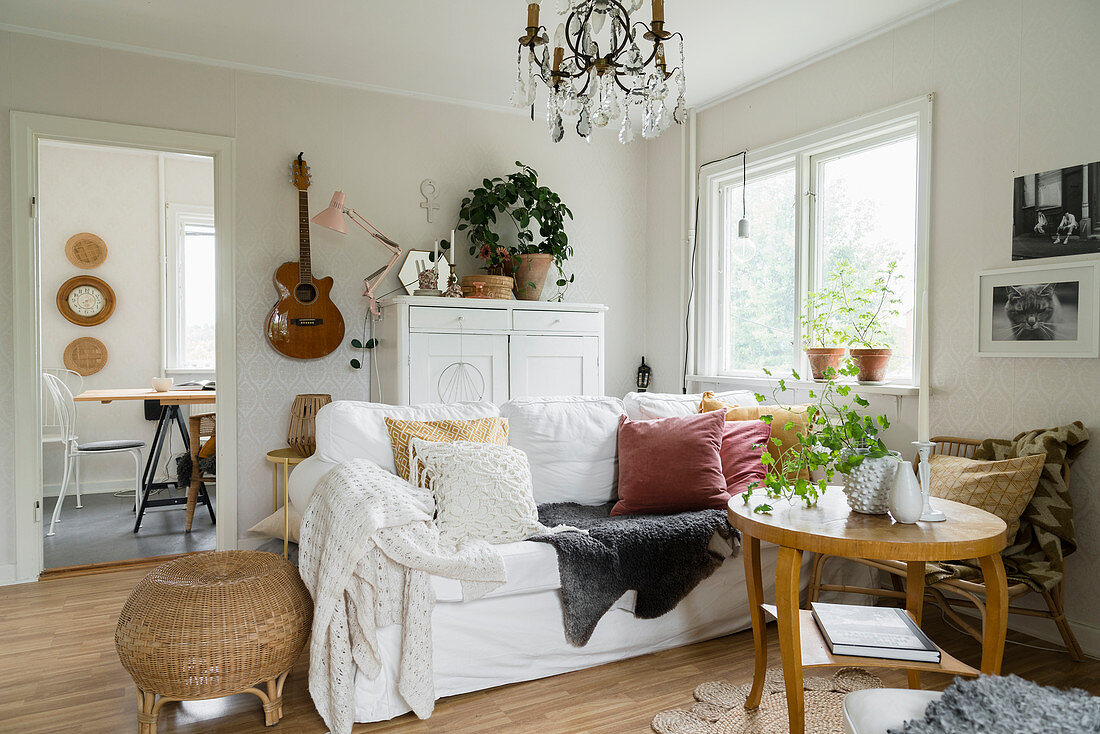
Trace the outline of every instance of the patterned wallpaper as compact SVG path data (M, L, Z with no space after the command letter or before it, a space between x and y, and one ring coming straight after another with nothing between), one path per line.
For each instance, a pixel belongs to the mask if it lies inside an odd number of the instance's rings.
M1100 48L1093 37L1100 26L1100 4L1084 0L964 0L700 113L698 121L698 161L708 161L736 151L770 144L934 91L931 287L931 424L933 434L982 437L1011 436L1027 428L1084 420L1095 439L1074 468L1071 484L1080 550L1069 561L1068 612L1082 638L1090 637L1100 650L1100 587L1090 582L1100 574L1100 364L1096 359L979 358L976 353L975 274L981 270L1011 266L1012 183L1016 175L1096 160L1100 153L1096 122L1100 117ZM679 239L677 206L657 211L671 178L671 166L679 166L676 141L660 140L649 148L649 293L654 300L647 335L650 343L671 326L667 313L679 307L653 286L679 264L668 253ZM673 354L654 368L676 375ZM896 444L908 454L913 436L899 436ZM1043 623L1042 630L1053 634L1053 624Z
M349 368L350 350L341 349L320 360L302 362L286 359L267 346L261 327L276 296L270 279L277 265L297 256L296 193L288 181L288 162L301 150L312 168L311 211L324 207L335 188L343 189L350 204L405 248L425 248L453 227L461 195L484 178L511 172L517 159L536 167L542 182L558 191L577 217L568 230L577 255L570 265L577 279L566 300L607 303L607 390L614 395L628 392L644 339L644 215L645 156L642 146L620 147L611 131L588 144L571 137L557 147L549 141L545 126L524 116L397 97L108 50L11 33L0 33L0 139L8 139L8 109L56 114L225 135L237 138L236 271L239 416L239 535L270 511L270 467L264 460L265 451L284 445L290 404L295 393L328 392L335 398L366 399L369 394L367 373ZM361 326L365 308L360 279L385 263L387 252L371 238L353 227L346 237L314 226L312 236L314 273L336 277L333 298L344 314L350 337ZM0 435L10 435L16 422L11 410L11 302L7 295L0 297ZM11 278L9 197L7 176L0 179L0 279ZM434 178L442 207L434 224L427 224L418 187L421 179ZM0 538L11 538L11 486L0 479ZM0 440L0 477L11 476L10 452ZM11 544L0 541L0 565L12 562ZM8 170L8 145L0 145L0 170ZM460 275L474 272L465 254L458 261ZM381 289L396 287L395 275Z

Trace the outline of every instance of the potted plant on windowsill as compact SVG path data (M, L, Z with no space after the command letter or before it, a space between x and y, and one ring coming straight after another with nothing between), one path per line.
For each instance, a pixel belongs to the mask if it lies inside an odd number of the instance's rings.
M902 276L897 271L897 261L891 261L884 270L877 274L872 284L863 288L851 287L841 292L847 318L847 341L850 355L857 368L857 381L862 384L879 384L885 381L892 352L887 329L887 320L900 314L897 305L901 303L893 289Z
M797 433L798 444L783 451L777 458L764 449L761 458L767 469L763 481L751 483L743 495L745 502L758 489L762 489L769 498L804 502L808 508L815 504L837 472L846 475L844 490L850 507L855 511L868 514L887 513L889 488L901 457L899 453L890 451L879 436L880 431L889 428L890 422L885 415L862 414L871 403L854 392L851 385L839 381L856 374L856 367L849 361L840 370L826 368L821 386L810 390L806 414L807 430ZM790 390L781 378L773 392L773 399L779 404L792 402L779 397ZM767 512L773 509L768 503L755 507L755 512ZM757 393L756 400L764 404L766 396ZM760 418L770 424L773 416L764 415ZM803 478L814 473L819 475L818 480ZM782 446L778 438L770 438L776 446ZM788 422L784 429L793 430L793 422ZM792 371L793 378L798 381L799 375Z
M808 294L806 310L800 318L806 346L805 348L813 379L820 382L824 380L827 369L838 370L846 351L844 344L845 334L839 323L843 302L838 289L835 274L831 274L824 287Z
M522 300L540 300L551 264L558 270L557 286L562 287L568 283L563 270L564 263L574 253L564 228L566 218L572 219L573 215L557 193L538 183L538 173L532 168L517 161L520 170L503 178L483 179L482 186L470 190L461 203L458 230L467 231L471 245L470 254L480 256L490 274L514 278L516 296ZM493 230L499 216L507 217L516 228L514 245L502 243L501 233Z

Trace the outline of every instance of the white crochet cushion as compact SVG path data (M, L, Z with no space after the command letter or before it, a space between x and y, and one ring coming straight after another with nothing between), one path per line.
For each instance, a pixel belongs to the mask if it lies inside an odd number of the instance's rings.
M515 447L462 441L444 443L413 439L411 477L415 483L430 487L436 499L436 521L440 530L440 542L443 547L455 548L468 538L481 539L493 544L517 542L546 530L539 522L536 504L533 496L531 474L526 455Z
M643 420L690 415L698 412L703 393L695 394L632 392L626 395L623 400L628 418L632 420ZM752 391L728 391L715 393L715 398L731 405L754 406L758 404Z

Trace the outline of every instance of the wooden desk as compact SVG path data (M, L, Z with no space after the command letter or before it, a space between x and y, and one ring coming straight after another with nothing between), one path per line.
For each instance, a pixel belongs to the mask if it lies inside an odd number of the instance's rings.
M177 390L158 392L148 388L122 388L118 389L87 390L74 397L74 401L107 404L118 401L158 401L161 407L152 445L143 473L141 501L137 506L134 533L139 531L145 510L150 507L186 505L187 496L150 500L149 496L154 489L178 485L173 482L154 482L156 470L159 463L165 441L170 433L172 422L178 426L185 447L190 445L188 431L180 410L181 405L215 404L216 400L216 390ZM216 522L214 510L206 489L202 487L197 501L206 505L212 522Z
M774 511L755 515L752 508L767 501L760 492L747 503L739 496L729 500L728 521L742 533L742 546L755 649L754 681L745 706L751 710L760 704L767 661L767 652L760 553L760 540L779 545L775 607L789 716L789 732L804 733L803 667L851 666L908 668L910 688L919 688L919 670L975 675L979 672L942 652L940 664L919 663L848 656L831 656L809 612L799 610L799 578L803 551L819 552L835 556L907 561L907 610L919 626L924 593L925 562L979 558L987 591L987 608L983 630L982 673L996 674L1000 671L1007 624L1007 581L1000 553L1006 544L1006 524L996 516L965 504L934 499L935 507L946 513L947 522L906 525L896 523L887 515L866 515L850 511L840 487L829 487L814 508L770 499Z

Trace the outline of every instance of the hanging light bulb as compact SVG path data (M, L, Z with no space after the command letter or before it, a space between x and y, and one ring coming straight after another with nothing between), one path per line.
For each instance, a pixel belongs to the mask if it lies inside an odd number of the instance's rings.
M742 192L742 217L738 223L738 236L732 245L732 255L735 261L740 264L747 263L757 255L757 248L751 237L751 230L746 211L747 191L747 152L742 153L743 163Z

